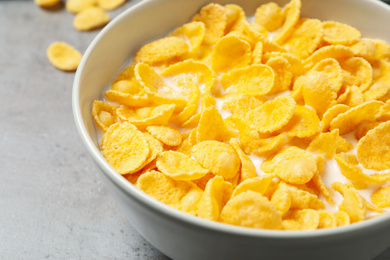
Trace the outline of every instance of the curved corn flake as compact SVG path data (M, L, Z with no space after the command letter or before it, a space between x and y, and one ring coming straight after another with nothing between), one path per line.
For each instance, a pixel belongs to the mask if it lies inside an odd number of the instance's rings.
M192 147L192 153L195 159L199 162L201 166L209 170L213 174L222 176L226 179L232 178L237 174L240 169L241 162L240 158L234 149L230 145L220 142L212 140L208 140L206 141L202 141Z
M202 218L210 220L218 220L220 216L222 210L225 205L229 200L233 191L231 183L224 181L223 176L215 176L207 182L205 189L201 198L197 206L197 215Z
M272 69L268 66L260 64L255 64L244 68L234 69L225 74L222 75L220 79L223 88L227 89L227 93L233 95L241 95L258 96L265 95L269 93L273 87L275 79L275 74Z
M66 10L72 13L76 14L83 10L87 8L92 7L97 5L97 0L67 0L65 3Z
M383 174L373 174L369 175L365 174L359 166L352 163L350 158L349 158L344 154L336 154L334 158L337 162L342 174L347 178L352 181L357 182L362 182L372 184L381 184L389 180L390 180L390 175L389 173ZM357 159L354 156L353 159Z
M379 112L377 120L383 122L381 121L386 121L390 120L390 100L387 100L386 102L381 108Z
M260 40L259 42L257 42L253 49L252 54L252 64L262 64L263 52L263 44Z
M337 227L338 226L342 226L349 225L351 223L349 215L346 212L342 211L338 211L340 212L335 212L334 214L336 218Z
M147 107L136 109L131 109L127 107L121 107L117 109L117 113L119 118L123 121L127 121L137 126L160 125L167 123L173 113L174 109L175 109L175 105L171 104L172 105L162 105L155 107Z
M308 147L307 150L309 152L325 156L325 158L330 159L335 155L337 146L337 137L339 136L339 132L338 129L334 129L333 131L329 132L322 133L313 140Z
M240 181L244 181L250 178L256 177L257 176L256 169L253 163L249 157L242 151L239 141L236 139L232 138L229 142L229 143L235 150L239 157L241 162L240 177Z
M35 4L39 5L41 7L45 8L52 7L59 3L60 2L62 1L60 0L34 0Z
M199 49L202 42L204 38L205 32L205 27L204 23L200 22L194 22L187 23L171 32L168 36L173 36L178 37L183 39L184 41L189 42L189 51L187 55L189 57L190 57L196 53Z
M148 143L150 151L149 155L147 159L144 163L145 166L141 168L143 168L154 160L155 158L156 160L157 155L161 153L164 149L162 144L159 140L155 138L150 134L144 131L143 136L146 140ZM141 169L143 170L145 169Z
M295 184L304 184L308 182L312 179L314 175L317 171L317 163L314 157L308 153L303 157L299 157L284 161L277 165L276 166L273 172L279 178L288 183Z
M304 61L304 64L306 69L310 69L316 65L320 61L328 58L332 58L338 60L336 61L345 60L354 57L354 54L351 48L341 45L329 45L331 46L326 46L321 48L317 50L310 56Z
M227 4L224 6L227 19L227 23L225 29L225 34L232 32L243 32L244 30L244 22L243 22L246 18L245 12L244 11L239 5L233 4Z
M136 185L139 189L143 191L152 197L168 205L177 209L181 209L183 201L185 207L188 202L189 198L186 196L194 196L193 192L199 192L201 191L194 183L186 181L176 181L167 176L160 172L156 171L150 171L141 175L138 179ZM200 198L197 202L193 197L193 206L199 202Z
M371 40L367 39L361 39L350 47L356 57L361 57L365 59L365 60L372 61L376 59L376 53L377 51L375 45Z
M274 176L273 174L267 174L260 178L261 177L254 177L244 180L234 189L232 197L236 196L246 191L253 191L261 194L263 196L269 187Z
M207 140L213 140L222 141L230 139L230 133L225 124L220 113L218 111L214 106L210 106L202 111L200 117L196 134L196 139L198 143Z
M376 127L368 132L364 137L359 140L357 147L357 156L361 164L365 167L369 169L379 170L377 171L385 170L390 168L390 155L389 151L390 141L390 121L379 124L377 127Z
M289 190L291 197L291 205L290 209L311 209L316 210L325 208L325 204L315 195L309 192L310 191L303 190L294 186L290 185L288 185Z
M330 126L330 130L339 129L341 135L346 134L356 129L361 123L366 122L371 122L375 121L375 116L383 105L383 102L377 101L368 101L350 109L345 112L340 114L331 121Z
M369 89L365 92L362 94L365 101L375 100L379 100L384 97L390 93L390 79L389 82L385 82L379 81L371 85L370 89Z
M256 147L251 150L250 151L254 154L258 155L259 156L264 156L266 157L274 153L282 147L289 143L292 139L290 137L284 134L280 134L278 135L260 139L255 142Z
M123 105L130 107L144 107L150 105L151 105L152 101L145 93L140 92L140 94L136 94L128 93L123 91L119 91L114 89L109 89L111 90L107 90L104 94L107 99L114 102L117 102ZM125 81L121 81L119 82L123 82Z
M133 58L134 62L142 62L153 65L158 64L164 62L168 62L174 59L177 59L184 55L188 53L189 47L186 41L181 38L172 36L169 36L162 38L146 44L141 47L135 54Z
M289 217L289 219L296 220L299 224L299 230L313 230L317 229L320 223L320 219L319 212L315 210L311 209L304 209L302 210L298 210L292 211Z
M278 44L282 43L290 36L294 29L294 27L298 22L300 17L301 1L299 0L291 0L285 7L284 11L285 15L285 19L280 31L278 31L274 36L272 40Z
M275 170L276 166L285 161L301 157L301 158L305 156L305 151L295 146L291 146L289 147L284 149L277 154L270 160L264 161L261 165L261 170L262 170L267 173L271 173Z
M371 63L373 70L373 83L380 82L389 82L390 80L390 62L383 59L379 59Z
M180 205L180 210L195 216L197 215L197 210L196 206L200 200L203 194L203 190L199 189L201 188L192 188L182 199Z
M187 106L180 112L180 113L172 115L172 116L169 120L169 122L174 124L181 125L191 118L191 117L195 115L197 110L197 105L191 104Z
M334 213L325 210L321 210L320 209L319 214L320 219L318 227L319 229L326 228L333 228L337 226L337 219Z
M250 127L251 128L255 129L261 133L271 133L276 131L280 129L288 123L293 116L295 111L296 105L295 100L288 96L280 96L272 100L266 102L262 105L248 112L245 118Z
M279 56L282 57L288 61L289 65L290 66L286 69L289 71L293 74L294 77L297 77L305 73L306 73L306 71L304 67L302 59L299 58L295 55L291 53L283 52L269 52L265 54L264 55L264 61L266 64L270 58Z
M346 98L342 103L345 104L350 107L354 107L359 105L363 103L365 101L365 97L362 91L359 87L355 86L351 86L350 89L350 90Z
M241 226L253 228L274 229L282 229L282 219L280 214L271 202L265 197L258 193L251 191L246 191L234 197L230 200L228 202L222 210L219 220L224 223Z
M287 213L290 208L291 204L291 195L289 190L287 186L284 182L280 182L277 189L276 189L271 198L271 203L275 206L282 216L286 213Z
M285 19L284 14L282 10L279 5L273 2L272 2L261 5L257 8L255 14L255 23L256 23L262 26L268 31L272 32L276 30L281 27Z
M141 132L135 129L132 124L125 122L121 124L117 123L111 125L105 133L102 139L102 151L103 155L110 165L120 174L127 174L137 172L143 165L149 155L150 151L149 144Z
M322 129L323 132L327 132L329 129L331 121L340 114L345 112L350 108L346 105L342 104L338 104L331 107L324 113L321 121Z
M283 92L290 89L290 87L292 80L292 74L289 70L290 65L287 59L284 58L280 56L276 56L269 59L266 64L267 66L271 67L275 74L275 78L274 85L270 92L267 94L270 95Z
M76 70L81 60L82 56L82 54L77 50L75 48L64 42L52 42L54 43L50 44L47 50L47 56L51 64L55 67L60 70L67 71L72 71Z
M198 86L202 95L209 94L214 84L214 74L212 70L208 66L203 63L197 61L189 60L185 60L187 61L180 62L170 66L164 70L161 74L161 76L166 77L175 77L181 74L184 74L191 77Z
M378 189L371 194L371 201L377 206L383 208L390 207L390 186L385 186Z
M103 27L104 26L110 21L110 17L108 13L105 12L103 8L97 7L89 7L77 13L74 19L73 24L74 28L80 31L87 31L92 30Z
M302 59L304 59L308 57L316 50L320 43L322 39L323 34L322 25L321 21L317 19L308 19L304 18L304 19L299 20L289 38L283 43L283 47L289 52L293 54Z
M331 85L335 82L329 78L330 74L318 72L314 72L304 76L301 76L302 80L300 82L303 86L302 92L304 101L307 105L315 109L320 119L326 111L331 107L337 104L336 100L337 96L337 92L332 89Z
M344 211L345 212L349 215L351 223L353 223L361 221L365 219L366 217L366 212L367 210L365 205L364 200L359 194L356 189L352 188L347 188L343 193L344 198L339 207L340 211Z
M331 194L330 189L326 187L320 175L320 173L323 171L321 170L317 170L318 173L314 175L311 181L315 187L325 198L330 204L335 204L335 202L332 197ZM317 168L320 168L318 164L317 163ZM324 158L320 156L316 158Z
M344 84L347 86L357 86L363 91L367 90L370 86L372 81L373 75L373 70L369 62L362 58L358 57L354 57L346 60L340 61L339 62L343 70L344 78Z
M212 55L211 61L212 69L217 72L225 72L235 68L245 67L245 66L249 65L252 59L252 55L251 46L247 42L242 40L235 36L225 36L218 41L215 46Z
M166 84L163 77L156 72L152 67L145 63L138 63L135 67L135 76L140 85L144 87L145 92L153 99L153 101L159 104L165 104L167 103L176 105L176 109L180 110L185 106L188 100L187 101L184 96L191 97L192 91L193 88L197 88L192 81L187 82L191 84L186 84L185 85L186 81L179 81L176 87L171 84Z
M181 133L177 130L171 127L167 126L147 126L146 129L151 135L163 143L169 146L176 146L180 145L182 141L182 137Z
M370 123L364 124L358 127L354 135L357 140L359 140L365 136L371 129L373 129L381 123L379 122L372 122Z
M264 103L265 99L262 100L262 99L251 96L243 96L237 95L239 96L232 96L223 102L222 109L229 110L232 114L236 114L243 115L248 111L260 106Z
M114 79L111 84L110 88L110 90L112 85L119 81L125 80L128 81L135 81L132 83L139 85L135 78L134 70L136 65L137 64L131 64L129 65L128 65L119 72L119 73L115 75ZM119 90L121 89L117 89L115 90Z
M116 111L117 107L108 103L99 100L95 100L92 104L92 107L91 112L94 120L98 127L104 132L106 132L110 125L117 123L118 119L118 117Z
M327 43L332 44L350 45L356 42L360 39L361 35L361 33L355 28L349 25L333 21L325 21L321 24L323 24L324 35L323 38Z
M389 59L390 57L390 46L386 41L379 39L367 39L369 40L375 45L376 51L376 59Z
M175 180L187 181L199 179L208 173L208 170L202 167L198 162L187 155L179 152L173 151L166 151L159 154L156 161L156 165L159 170L166 175Z
M320 121L316 113L313 109L308 108L304 106L296 106L296 108L293 116L290 120L287 125L283 127L280 131L286 134L291 137L300 137L298 138L310 137L314 135L320 131Z
M338 136L337 139L337 143L336 154L341 153L345 153L351 151L353 148L354 150L354 145L349 142L344 138L340 136Z
M223 35L227 24L227 20L226 13L224 7L218 4L211 3L201 8L199 13L192 18L191 22L196 21L203 22L205 25L205 29L206 29L203 42L204 44L209 45L215 44Z
M126 0L97 0L98 5L105 10L113 10L119 7L124 4Z

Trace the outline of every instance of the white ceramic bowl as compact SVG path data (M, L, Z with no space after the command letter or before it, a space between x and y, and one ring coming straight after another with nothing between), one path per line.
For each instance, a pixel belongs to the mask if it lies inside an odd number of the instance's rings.
M206 0L145 0L127 10L104 28L87 49L75 76L73 94L73 109L76 125L82 140L91 156L101 171L104 180L134 227L142 236L163 253L174 259L328 259L371 259L390 246L390 214L370 220L344 227L333 229L299 232L270 231L244 228L208 221L182 213L157 201L140 191L128 182L109 165L102 156L99 147L97 134L90 112L92 100L101 99L103 90L114 74L144 42L154 39L187 22L199 9L210 1ZM390 7L376 0L302 0L302 16L324 20L333 20L349 24L359 29L365 37L380 38L390 42ZM243 7L248 15L253 15L255 8L268 0L216 0L217 4L236 3ZM287 0L276 0L281 5L286 4Z

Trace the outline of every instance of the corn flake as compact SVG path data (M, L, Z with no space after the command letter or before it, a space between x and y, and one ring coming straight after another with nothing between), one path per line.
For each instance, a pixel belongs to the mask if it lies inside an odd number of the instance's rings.
M272 69L268 66L260 64L256 64L244 68L234 69L225 74L222 75L220 80L222 85L224 89L227 89L227 93L232 95L241 94L239 95L259 96L264 95L269 93L273 87L275 79L275 75Z
M390 121L379 124L377 127L376 127L368 132L364 137L359 140L357 147L357 155L359 160L364 167L380 171L381 170L385 170L390 168L390 155L389 150L390 142Z
M211 62L213 70L217 72L225 72L230 70L236 68L244 67L250 64L252 57L251 46L247 42L242 40L235 36L225 36L219 40L216 44L211 58Z
M282 10L279 5L273 2L269 2L271 3L264 4L259 7L256 9L255 18L255 23L257 23L264 27L266 30L272 32L276 30L281 27L283 23L285 18Z
M222 176L226 179L232 178L237 174L240 169L241 162L240 158L234 149L230 145L220 142L213 140L208 140L206 141L202 141L192 147L192 153L194 157L203 167L207 169L213 174Z
M92 7L97 5L97 1L95 0L67 0L65 4L66 9L70 12L76 14L83 10L87 8Z
M116 171L121 174L127 174L137 172L141 168L148 157L150 152L149 144L141 132L135 129L135 127L129 123L125 122L121 124L117 123L111 125L105 133L102 140L102 151L105 158Z
M105 26L110 20L110 16L102 8L98 7L89 7L77 13L74 19L73 24L74 28L80 31L87 31L96 29Z
M293 116L296 108L296 103L291 97L287 96L280 96L272 100L266 102L262 105L250 111L245 118L251 128L255 129L261 133L271 133L276 131L280 129L288 123Z
M205 26L205 33L203 43L207 45L211 45L216 43L223 35L227 24L227 18L226 13L224 7L218 4L211 3L201 8L199 13L194 16L191 21L196 21L203 22Z
M293 54L302 59L304 59L308 57L316 50L320 43L323 35L322 24L318 19L302 19L295 25L295 29L289 38L284 42L283 47L289 52Z
M64 42L55 42L51 44L50 45L47 50L47 56L51 64L58 69L65 71L72 71L76 70L81 60L82 56L82 54L77 50L75 48Z
M117 8L123 4L124 4L126 0L97 0L98 5L105 10L112 10Z
M350 45L356 42L360 39L361 35L361 33L355 28L349 25L333 21L327 21L323 22L324 35L323 39L328 43L333 44Z
M208 66L203 63L191 60L185 60L187 61L180 62L170 66L161 72L161 76L166 77L174 77L183 74L190 76L196 83L199 86L201 94L204 95L209 94L214 84L214 73Z
M331 121L330 126L330 130L339 129L341 135L346 134L356 129L361 123L366 122L370 122L375 121L375 117L373 115L377 115L382 105L383 107L383 102L375 101L368 101L350 109L343 113L341 113Z
M176 106L172 104L170 105L162 105L155 107L145 107L136 109L132 109L124 106L117 109L117 114L119 118L123 121L127 121L137 126L160 125L166 124L170 118Z
M180 145L182 141L182 137L181 133L177 130L171 127L167 126L147 126L146 129L151 135L163 143L169 146L176 146Z
M160 172L156 171L150 171L141 175L138 179L136 183L137 188L143 191L152 197L170 206L180 210L182 209L182 202L185 209L188 209L188 201L192 200L193 205L197 205L200 199L201 198L195 199L194 192L202 194L201 191L194 183L186 181L176 181L172 179ZM189 196L193 198L189 198Z
M282 43L290 36L293 31L295 26L298 22L300 17L301 1L299 0L291 0L285 7L284 11L285 15L285 19L280 31L276 33L274 37L273 36L273 41L278 44Z
M371 201L377 206L383 208L390 207L390 186L384 186L386 187L382 187L375 191L371 194Z
M151 65L158 64L164 62L168 62L174 59L177 59L188 53L189 47L187 43L181 38L173 36L169 36L146 44L141 47L136 53L133 58L134 62L143 62Z
M282 220L280 214L271 202L266 198L260 194L255 192L250 191L246 191L234 197L226 204L221 213L219 220L224 223L254 228L275 229L282 229Z
M203 168L202 166L189 156L179 152L171 151L166 151L159 154L156 161L156 165L159 170L166 175L175 180L187 181L192 180L198 179L202 177L208 173L208 170Z
M176 29L168 35L181 38L185 41L189 41L190 48L189 49L187 56L190 57L196 53L199 49L204 38L205 32L205 27L204 23L200 22L192 22L185 24L179 28Z
M225 205L231 197L233 190L232 184L224 180L222 176L215 176L207 182L205 189L197 207L197 215L202 218L210 220L218 220L220 216L222 210Z

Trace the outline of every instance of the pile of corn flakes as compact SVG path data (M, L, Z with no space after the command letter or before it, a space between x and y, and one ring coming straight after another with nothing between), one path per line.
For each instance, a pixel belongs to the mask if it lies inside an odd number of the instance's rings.
M363 38L356 28L339 22L302 18L300 14L301 0L292 0L282 7L273 2L258 6L254 18L248 18L241 7L233 4L221 5L212 3L205 6L188 22L162 38L143 45L134 55L133 62L115 76L104 96L105 101L97 100L92 103L92 115L97 125L104 133L101 142L102 154L115 170L141 190L167 205L201 218L245 227L286 230L310 230L343 226L380 215L390 206L390 186L386 186L390 180L390 46L383 40ZM335 165L340 175L327 186L324 181L331 165ZM359 193L374 188L368 200Z

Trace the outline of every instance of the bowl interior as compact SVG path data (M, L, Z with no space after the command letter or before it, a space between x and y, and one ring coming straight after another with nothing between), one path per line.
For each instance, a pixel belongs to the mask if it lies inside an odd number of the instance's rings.
M183 1L179 0L163 0L157 1L147 0L141 2L123 13L102 30L99 35L95 38L85 53L74 80L73 99L73 109L76 125L83 141L92 157L108 177L113 182L131 195L136 197L157 210L186 221L190 221L198 225L203 225L209 228L220 228L226 231L240 232L244 234L260 235L276 233L262 230L251 230L244 228L229 226L217 223L211 223L180 213L152 200L136 189L113 170L111 166L105 161L100 152L98 136L90 111L93 100L101 99L103 90L118 70L130 61L131 57L138 48L143 44L166 34L173 29L187 22L203 6L210 1L204 0ZM329 0L325 1L309 0L302 0L302 17L315 18L322 20L333 20L349 24L360 30L363 37L378 38L390 42L390 36L388 29L390 22L390 7L376 0ZM249 17L253 15L257 6L270 1L258 0L217 0L213 2L222 4L235 3L243 7ZM389 215L370 221L370 223L379 223L390 220ZM304 232L294 233L282 235L287 237L298 236L305 236ZM323 233L340 232L336 229L329 231L315 231L317 235ZM352 227L347 227L348 230L371 224L360 223ZM289 1L277 0L277 4L284 5Z

